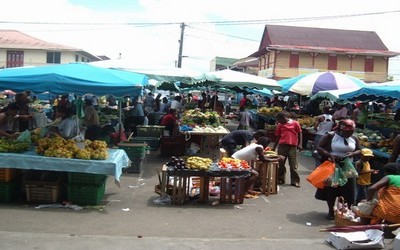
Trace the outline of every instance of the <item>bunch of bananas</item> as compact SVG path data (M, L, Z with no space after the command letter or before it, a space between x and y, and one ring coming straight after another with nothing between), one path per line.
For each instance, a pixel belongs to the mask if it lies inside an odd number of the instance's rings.
M277 157L278 155L275 151L269 150L265 151L264 152L265 156L268 157Z
M191 156L193 157L189 157L186 162L186 166L190 169L208 170L209 169L212 162L213 161L209 158L205 158L196 156Z

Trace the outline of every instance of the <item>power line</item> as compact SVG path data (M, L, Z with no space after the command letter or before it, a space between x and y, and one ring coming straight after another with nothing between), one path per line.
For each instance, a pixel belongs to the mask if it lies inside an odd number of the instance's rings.
M184 22L190 24L205 24L228 25L239 25L250 24L273 23L294 22L323 20L345 18L363 16L381 15L385 14L398 13L400 12L400 10L390 10L392 11L371 12L367 13L347 14L343 15L323 16L308 17L292 18L264 19L260 20L246 20L224 21L216 21L194 22ZM42 25L99 25L103 26L116 25L125 25L141 27L172 25L180 24L183 22L138 22L116 23L105 22L97 23L84 22L80 23L72 22L50 22L28 21L0 21L0 23L5 24L19 24Z

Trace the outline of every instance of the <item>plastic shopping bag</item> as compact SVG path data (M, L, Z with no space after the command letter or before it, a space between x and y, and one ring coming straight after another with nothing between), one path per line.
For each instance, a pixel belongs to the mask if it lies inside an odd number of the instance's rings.
M328 178L324 181L325 186L334 187L342 186L346 184L348 180L345 176L343 172L340 167L336 164L335 166L334 173Z
M347 157L345 157L340 163L341 169L346 178L354 178L358 177L358 173L353 164L351 160Z
M31 134L29 130L26 130L20 134L16 140L16 141L21 142L26 142L31 143Z
M307 181L308 181L314 186L321 189L325 186L324 181L328 178L334 173L335 169L335 163L334 163L330 161L325 161L320 165L307 177Z

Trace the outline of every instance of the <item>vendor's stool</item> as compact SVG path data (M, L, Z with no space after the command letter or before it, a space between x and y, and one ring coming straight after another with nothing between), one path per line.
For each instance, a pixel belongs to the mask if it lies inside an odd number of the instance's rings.
M244 191L245 193L244 186L245 182L244 178L239 177L237 178L231 178L221 177L220 180L220 203L242 204L244 199Z
M260 161L256 161L255 164L255 168L258 169L260 175L261 183L261 192L267 196L271 194L277 194L277 186L278 168L279 164L277 159L276 161L264 162Z

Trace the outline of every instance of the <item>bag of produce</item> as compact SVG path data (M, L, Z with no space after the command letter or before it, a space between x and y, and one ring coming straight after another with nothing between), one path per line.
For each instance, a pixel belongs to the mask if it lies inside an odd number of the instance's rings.
M358 177L358 173L353 164L351 160L347 157L345 157L339 164L343 173L346 178L354 178Z
M334 173L327 179L325 181L325 186L334 187L342 186L346 184L348 180L345 176L343 172L340 167L336 164L335 167Z
M26 130L20 134L16 140L18 142L24 142L31 143L31 134L29 130Z

